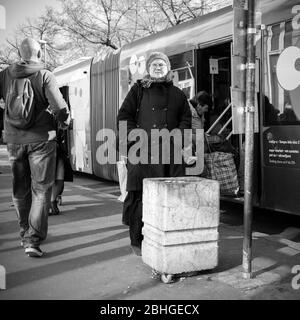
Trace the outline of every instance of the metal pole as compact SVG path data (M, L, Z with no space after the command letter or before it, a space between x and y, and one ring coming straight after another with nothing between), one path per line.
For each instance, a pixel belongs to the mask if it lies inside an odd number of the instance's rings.
M211 88L212 92L211 96L212 98L212 109L213 111L215 106L214 99L214 74L211 74L211 84L212 90Z
M44 46L44 56L45 68L46 66L46 47L47 43L45 41Z
M255 0L249 0L248 2L247 23L247 52L246 75L246 104L245 111L246 115L245 132L245 175L244 198L244 229L243 252L243 277L248 279L252 277L252 225L253 193L253 172L254 138L254 126L255 92L255 37L256 33L255 18Z

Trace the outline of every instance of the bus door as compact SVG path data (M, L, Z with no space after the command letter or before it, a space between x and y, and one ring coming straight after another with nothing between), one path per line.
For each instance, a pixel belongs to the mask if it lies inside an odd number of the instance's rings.
M204 129L205 132L211 135L219 134L230 142L235 151L234 157L237 171L243 171L243 167L240 167L240 157L239 153L240 147L240 142L239 135L233 135L231 103L231 95L230 91L231 85L231 41L224 42L224 43L198 49L196 62L197 66L196 78L197 82L196 88L196 92L205 90L212 98L212 107L205 116ZM242 177L244 175L238 175Z
M71 153L71 143L70 138L71 140L73 136L73 132L72 125L70 125L67 130L64 130L62 131L63 139L62 139L64 150L66 150L68 153L69 156ZM67 104L69 111L70 112L71 112L70 108L69 93L69 86L64 86L59 88L62 95Z
M233 134L232 111L231 101L232 71L232 42L229 41L224 43L197 50L197 92L203 90L207 91L213 98L213 105L204 127L206 133L213 134L220 134L228 140L233 148L234 158L238 175L239 185L239 196L242 196L244 191L244 163L245 159L244 134ZM254 202L257 206L259 200L259 137L257 133L255 136L254 165L254 177L253 181L254 185L253 191L254 197ZM243 197L238 197L237 201L242 201Z
M206 132L228 105L230 101L231 65L230 57L231 57L230 51L231 47L230 42L220 44L197 50L197 88L196 92L203 91L203 90L210 94L212 98L212 108L206 116L204 128ZM213 131L219 131L223 125L227 122L230 117L230 109L219 122L218 126ZM227 130L229 135L231 130L229 125L225 130Z
M89 79L83 71L83 77L70 82L69 89L69 96L71 109L72 123L72 135L70 141L71 152L70 154L72 167L74 171L84 172L92 174L92 166L91 143L91 139L90 100L90 88Z
M300 198L299 194L300 190L300 25L299 16L295 14L293 19L268 26L263 38L263 46L262 51L263 57L262 104L263 108L262 111L263 117L261 135L262 161L262 192L261 203L263 207L296 214L300 214Z

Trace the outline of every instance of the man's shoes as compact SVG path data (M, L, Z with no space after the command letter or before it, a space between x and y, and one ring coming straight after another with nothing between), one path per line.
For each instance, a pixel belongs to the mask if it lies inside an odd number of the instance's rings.
M25 253L30 257L39 257L43 256L43 251L38 247L29 247L25 248Z
M55 200L56 201L51 201L50 209L49 214L49 216L54 215L58 215L60 212L59 208L57 206L57 201Z
M133 245L131 245L132 250L135 255L139 256L143 255L141 253L141 247Z

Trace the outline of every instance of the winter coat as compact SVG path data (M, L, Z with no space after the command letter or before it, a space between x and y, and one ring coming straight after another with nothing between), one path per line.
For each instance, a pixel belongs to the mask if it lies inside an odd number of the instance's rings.
M19 129L13 126L7 121L4 120L4 141L8 143L25 144L30 143L41 142L55 139L55 125L52 114L47 110L49 105L52 111L57 115L57 119L61 124L68 125L69 119L69 113L67 105L60 92L54 76L49 70L43 70L43 65L36 62L20 62L12 64L12 65L0 72L0 98L6 99L10 85L13 79L29 78L34 92L35 110L35 122L31 128L24 130Z
M191 128L191 114L188 102L185 94L171 83L152 83L149 88L141 88L141 84L138 80L133 86L127 95L119 111L117 119L118 124L122 121L127 121L127 126L128 134L132 129L139 128L144 129L148 135L148 146L152 144L158 144L162 150L164 141L150 141L150 129L166 129L170 131L176 128L183 130ZM171 145L171 159L170 164L163 164L160 156L158 164L131 164L129 160L127 166L128 171L127 186L127 191L133 191L142 190L143 178L162 177L184 176L184 164L175 164L172 155L172 143ZM151 159L149 150L149 161ZM141 99L139 94L142 91Z

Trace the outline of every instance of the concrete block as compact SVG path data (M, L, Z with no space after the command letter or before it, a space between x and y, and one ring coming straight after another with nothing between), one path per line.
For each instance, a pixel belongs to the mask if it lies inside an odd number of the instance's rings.
M143 202L143 220L144 224L143 231L144 239L142 245L142 258L144 262L159 272L172 274L216 268L218 261L218 236L219 214L219 184L217 181L196 177L177 177L175 178L162 178L144 179Z
M186 229L217 227L219 223L219 206L220 200L219 183L213 180L196 177L177 177L175 178L162 178L144 179L143 190L143 221L148 224L164 231Z
M183 244L171 246L163 246L146 237L146 238L142 243L142 256L143 262L150 266L152 268L162 273L173 274L178 274L186 272L206 270L215 268L218 264L218 245L216 241L211 242L207 242L187 244Z
M145 223L142 232L145 239L148 238L152 241L157 243L163 246L180 245L185 244L189 244L193 243L193 244L211 241L218 241L218 236L219 236L217 227L213 228L202 228L186 230L164 231L158 229Z
M143 201L143 219L144 223L148 224L161 230L166 231L189 229L202 228L209 228L218 226L219 216L219 209L210 207L204 207L194 208L186 204L187 205L182 204L175 208L172 208L160 206L155 206L150 203L146 201Z

